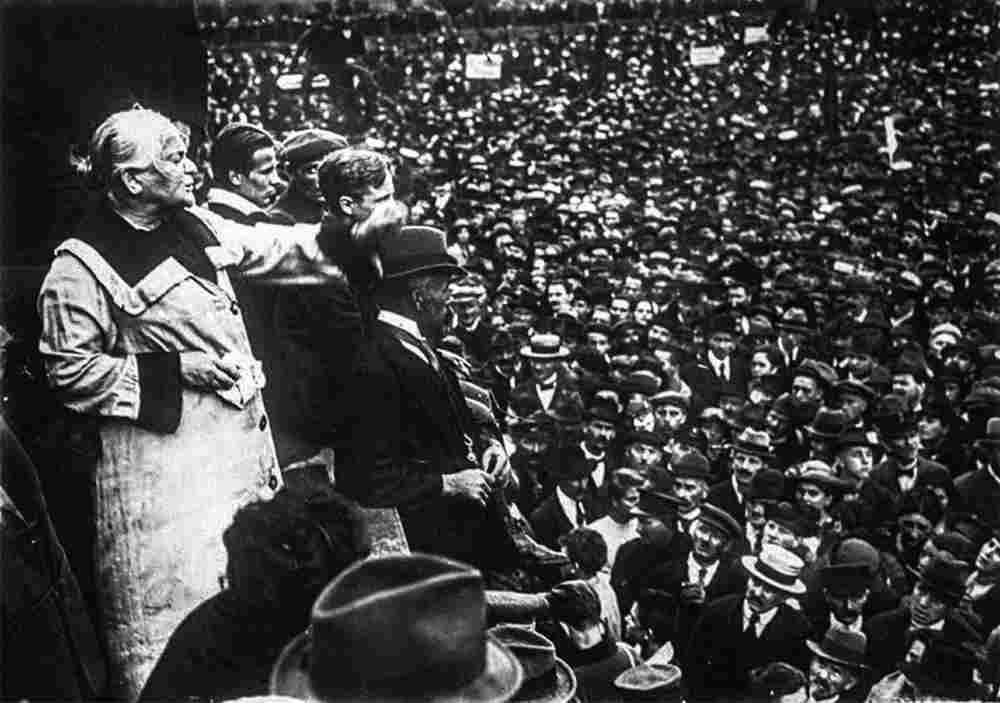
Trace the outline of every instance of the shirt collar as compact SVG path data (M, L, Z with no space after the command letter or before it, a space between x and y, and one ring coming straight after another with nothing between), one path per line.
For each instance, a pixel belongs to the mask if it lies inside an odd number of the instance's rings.
M416 322L410 318L404 316L389 310L380 310L378 314L378 319L383 322L396 327L410 334L419 340L425 341Z
M863 632L863 616L859 616L854 623L848 625L836 619L832 612L829 615L830 626L833 627L835 626L855 632Z
M586 458L590 460L601 461L605 458L607 452L602 452L599 454L594 453L588 450L585 442L581 442L580 446L583 453Z
M689 579L694 580L700 569L704 568L707 581L711 581L717 570L720 562L718 560L707 566L702 564L695 559L692 553L689 553L687 560Z
M232 208L244 215L249 215L264 212L264 210L238 193L218 188L210 188L207 195L207 202L224 205Z
M763 632L763 629L767 627L778 611L778 607L777 606L765 612L759 614L758 627L758 632ZM746 627L750 619L752 612L746 599L744 597L743 606L743 627Z
M564 512L574 527L578 524L577 506L577 502L573 500L563 492L561 488L558 485L555 490L556 497Z

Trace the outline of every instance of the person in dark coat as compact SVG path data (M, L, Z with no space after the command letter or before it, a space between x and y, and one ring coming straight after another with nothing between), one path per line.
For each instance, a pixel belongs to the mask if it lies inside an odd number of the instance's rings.
M366 507L397 508L411 549L463 560L480 568L495 567L512 557L499 503L511 475L508 457L496 435L478 425L470 412L451 361L436 351L449 310L447 304L449 281L463 271L445 251L444 232L430 227L404 227L383 242L381 260L383 278L374 290L372 301L378 311L357 360L345 399L349 413L342 445L337 446L336 483L343 492Z
M960 476L956 481L957 493L968 510L976 514L990 525L1000 525L1000 417L992 417L987 422L985 435L976 441L976 446L985 451L989 461L983 467Z
M682 665L693 701L741 697L748 689L751 671L773 662L782 661L803 669L809 660L805 643L810 625L803 615L786 604L790 597L803 594L806 589L799 576L804 565L800 558L784 548L768 545L763 548L760 555L743 557L741 562L750 575L745 593L730 595L709 603L693 630Z
M709 489L706 502L715 505L741 520L746 516L746 494L756 473L769 466L773 458L770 437L767 432L746 428L736 439L731 448L730 462L732 470L730 478L714 485Z
M228 557L226 588L194 609L176 629L143 688L139 701L213 701L268 694L270 670L287 642L308 626L311 605L330 580L351 564L368 555L369 542L364 518L357 506L328 488L306 496L283 489L271 501L259 501L240 509L223 535Z
M105 695L108 676L106 660L78 585L49 516L36 468L0 413L0 607L0 699L50 701L95 700ZM0 347L0 378L3 351Z
M680 376L690 387L694 395L694 405L698 408L717 405L720 396L724 389L732 389L740 395L744 393L750 377L748 364L743 355L736 353L735 323L731 316L721 314L711 317L705 331L707 343L704 355L683 365L680 370Z
M921 570L909 603L876 616L866 623L864 630L868 638L868 663L875 677L882 677L893 671L904 658L907 648L907 633L916 630L939 631L946 638L962 641L980 642L982 639L968 618L957 609L965 592L966 564L945 558L934 558Z
M540 503L530 515L529 520L539 542L553 549L561 549L560 539L575 528L585 526L592 521L585 505L587 481L590 475L590 466L582 452L577 447L572 447L560 453L559 460L551 472L556 484L554 492Z
M540 410L553 415L558 411L579 420L583 411L583 402L576 385L575 380L561 365L571 354L558 335L549 333L533 335L528 344L520 349L520 355L529 361L532 371L532 377L516 386L511 394L510 406L513 411L522 417Z
M657 646L672 641L679 656L690 638L691 631L706 605L724 596L744 592L746 585L746 571L732 560L731 549L742 537L742 526L730 515L712 505L703 505L699 516L694 522L691 532L691 547L676 558L652 570L642 578L638 604L641 623L651 629Z

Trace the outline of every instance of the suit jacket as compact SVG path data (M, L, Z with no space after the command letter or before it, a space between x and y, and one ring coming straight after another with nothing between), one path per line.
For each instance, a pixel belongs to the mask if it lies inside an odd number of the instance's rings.
M745 510L744 504L740 502L731 479L727 479L714 485L710 488L706 498L707 502L726 511L739 522L744 523Z
M956 480L956 489L966 508L977 515L990 525L1000 525L1000 484L991 476L989 471L985 468L964 474Z
M903 605L895 609L881 613L866 622L863 629L868 638L867 659L874 678L880 678L897 669L905 657L907 650L907 633L911 618L909 606ZM979 644L981 638L975 627L958 611L950 611L946 614L943 636L954 641L969 641Z
M899 468L898 461L889 455L872 470L868 480L878 485L895 500L899 498L902 493L898 484ZM923 476L930 474L936 474L946 476L951 476L946 467L918 455L915 472L916 484L920 483Z
M365 507L397 507L412 550L442 554L486 569L512 557L505 544L501 511L492 505L486 508L467 500L442 496L443 475L475 467L483 445L475 446L477 429L464 400L455 374L443 359L440 373L402 344L405 332L382 321L374 321L371 334L358 358L349 397L350 412L342 446L338 446L336 477L338 488Z
M738 698L745 695L748 688L750 671L767 663L783 661L804 670L811 658L805 643L809 632L809 623L801 613L784 604L780 605L774 617L758 638L743 630L744 594L734 594L719 599L707 605L693 630L685 655L683 669L693 700L723 699Z
M576 382L560 372L557 377L556 386L551 403L548 408L543 408L541 400L538 395L534 378L530 378L518 384L511 393L509 404L511 409L520 415L526 416L538 411L542 411L551 414L558 409L559 414L582 419L583 409L583 400L576 387Z
M706 600L701 604L682 602L681 591L688 580L688 559L691 552L689 548L683 554L661 566L653 569L641 579L638 601L643 617L643 624L652 628L658 642L673 642L678 656L683 655L682 650L689 640L694 626L707 604L721 597L744 592L747 580L746 572L728 556L724 557L705 590Z
M745 392L749 376L749 369L746 360L741 356L736 354L730 355L730 377L729 382L716 374L705 354L696 359L688 362L680 367L680 376L691 388L698 406L702 408L717 405L721 393L726 386Z
M567 534L576 527L566 515L561 506L556 495L553 493L540 503L530 516L529 521L538 541L547 546L557 550L561 549L559 539Z
M490 347L491 339L495 331L491 326L481 319L471 332L460 325L456 326L453 333L463 344L472 362L479 367L488 361L491 349Z

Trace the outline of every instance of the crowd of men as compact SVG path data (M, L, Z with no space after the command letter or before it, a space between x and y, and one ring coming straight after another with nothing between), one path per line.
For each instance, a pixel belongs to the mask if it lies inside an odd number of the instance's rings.
M486 604L496 640L521 661L523 700L966 700L995 698L1000 677L1000 167L997 121L1000 31L996 5L900 2L872 13L829 13L772 22L764 42L745 43L744 27L763 20L731 13L673 22L605 22L488 39L446 31L396 43L375 39L361 56L376 92L278 91L276 78L295 64L281 49L214 50L210 60L213 135L202 200L212 211L240 222L321 223L325 250L344 275L238 289L251 338L269 380L265 395L283 467L332 477L333 488L304 506L294 498L295 480L270 504L245 507L226 534L231 583L181 626L147 684L144 699L221 698L272 691L300 697L387 700L386 668L427 696L471 682L422 678L404 647L373 645L398 640L444 659L435 676L466 665L494 675L482 701L514 696L509 667L462 661L429 631L477 641L485 624L467 615ZM396 509L410 549L471 563L479 571L429 556L357 562L367 551L362 518L340 493L364 506ZM503 76L495 83L468 80L462 57L473 49L503 55ZM716 65L691 66L691 47L723 46ZM360 677L334 682L309 657ZM311 620L312 640L282 649ZM385 599L382 618L368 612L367 596ZM344 102L359 114L341 120Z

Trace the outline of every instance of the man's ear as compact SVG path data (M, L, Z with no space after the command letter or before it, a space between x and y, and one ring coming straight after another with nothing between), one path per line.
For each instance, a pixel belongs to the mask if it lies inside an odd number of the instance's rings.
M143 188L142 184L133 171L129 170L124 170L121 175L121 179L124 187L130 196L136 196L140 194Z
M342 195L338 199L337 204L342 214L347 215L351 213L354 207L354 200L349 196Z
M242 184L243 180L242 174L234 170L229 170L227 176L229 184L235 187L238 187Z

